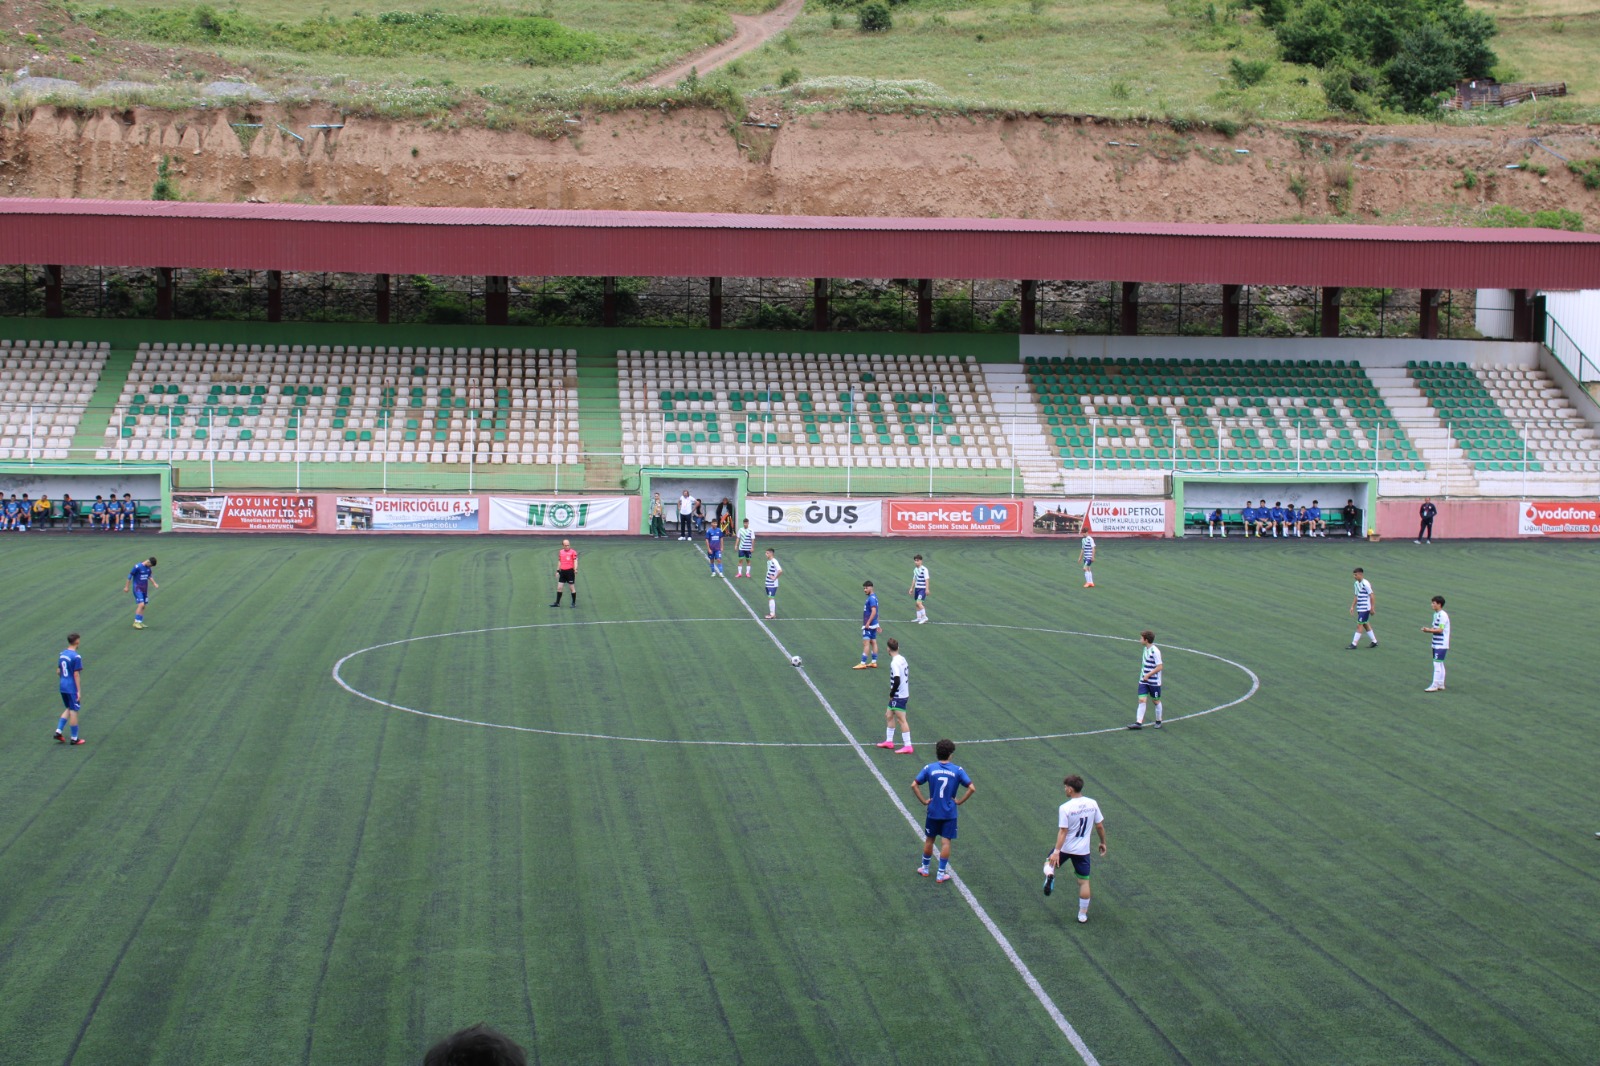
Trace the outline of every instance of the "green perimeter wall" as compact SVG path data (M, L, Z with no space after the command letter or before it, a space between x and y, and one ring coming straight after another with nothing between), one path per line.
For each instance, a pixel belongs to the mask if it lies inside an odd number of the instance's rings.
M1019 336L990 334L767 331L633 327L612 329L577 327L386 325L359 323L272 323L227 321L0 318L0 336L19 339L109 341L113 347L135 347L141 342L177 342L374 346L570 348L582 354L613 354L619 350L891 354L970 355L982 362L1019 362Z

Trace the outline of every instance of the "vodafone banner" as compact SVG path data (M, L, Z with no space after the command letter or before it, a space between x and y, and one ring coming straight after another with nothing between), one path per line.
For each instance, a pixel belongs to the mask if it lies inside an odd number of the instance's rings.
M490 497L489 527L490 531L514 531L560 533L583 532L629 532L629 502L627 497L522 498Z
M376 496L370 498L371 514L371 529L377 531L479 531L479 499L475 497L414 497Z
M1518 522L1518 535L1600 535L1600 503L1593 501L1521 501L1519 505Z
M883 500L794 499L746 498L746 515L750 520L752 529L758 533L878 534L882 532Z
M315 532L317 527L317 497L313 495L289 494L200 494L174 493L172 497L173 529L179 530L270 532Z
M898 534L924 534L981 536L1003 534L1016 535L1022 532L1022 502L1015 500L891 500L885 503L888 532Z

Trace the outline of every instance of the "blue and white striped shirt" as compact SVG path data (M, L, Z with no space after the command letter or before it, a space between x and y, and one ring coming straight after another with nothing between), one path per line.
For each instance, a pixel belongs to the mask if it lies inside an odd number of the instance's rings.
M1095 542L1093 536L1084 536L1082 539L1082 557L1085 563L1092 562L1095 550Z
M1140 681L1154 685L1160 685L1162 678L1162 658L1159 648L1153 644L1144 649L1141 662L1140 675ZM1147 678L1144 676L1152 670L1156 671Z
M1358 612L1370 612L1373 589L1369 581L1364 579L1354 582L1355 607Z
M775 558L768 560L767 565L765 579L765 583L768 588L777 588L779 581L779 576L783 569Z
M919 566L914 568L913 581L913 588L925 591L928 587L929 573L927 566Z
M754 530L747 528L741 528L738 533L738 550L741 552L749 552L753 550L753 546L756 534Z
M1432 622L1430 627L1441 631L1432 634L1432 649L1437 650L1448 650L1450 646L1450 637L1451 623L1448 613L1443 610L1438 610L1433 613Z

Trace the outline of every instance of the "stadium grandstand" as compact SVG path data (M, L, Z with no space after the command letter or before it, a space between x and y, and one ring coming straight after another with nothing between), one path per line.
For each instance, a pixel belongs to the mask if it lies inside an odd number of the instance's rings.
M1376 227L1123 225L973 220L905 220L1 200L0 262L44 265L43 317L16 319L0 342L0 460L166 465L188 486L613 490L641 467L740 467L760 473L755 491L1165 495L1179 474L1268 478L1373 477L1382 495L1581 496L1600 492L1595 401L1543 340L1539 291L1600 287L1600 237L1547 231L1409 230ZM614 278L653 275L811 278L817 323L825 323L830 278L1016 278L1020 335L934 334L929 280L911 282L919 331L900 335L721 331L720 284L712 284L706 329L614 329ZM285 271L341 271L382 279L375 322L360 327L283 322L280 279ZM386 324L388 278L405 272L483 277L483 324L420 327ZM266 271L265 322L178 322L171 317L174 269ZM598 328L548 330L507 324L509 294L519 276L599 276L606 294ZM155 291L152 321L64 318L65 270L148 269ZM1074 278L1118 284L1117 334L1092 337L1037 332L1040 282ZM1221 286L1220 337L1141 336L1139 288L1159 283ZM1260 285L1304 285L1318 292L1317 338L1240 337L1241 292ZM1341 292L1357 285L1419 292L1416 339L1341 337ZM1440 293L1468 287L1512 292L1509 341L1438 340Z

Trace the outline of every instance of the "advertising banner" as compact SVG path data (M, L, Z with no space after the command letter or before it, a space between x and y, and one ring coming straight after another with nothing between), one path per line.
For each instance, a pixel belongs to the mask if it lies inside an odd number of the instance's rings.
M1518 522L1518 535L1600 535L1600 503L1593 501L1521 501L1519 505Z
M883 500L796 499L750 498L746 502L746 514L754 531L760 534L778 533L789 534L877 534L882 532Z
M317 524L317 496L301 494L216 494L174 493L172 497L173 523L174 530L273 532L315 532Z
M629 501L627 497L578 497L570 498L490 497L489 527L490 531L515 531L561 533L584 532L629 532Z
M1022 532L1022 501L1011 500L892 500L885 503L888 532L898 534L922 534L983 536L1001 534L1017 535Z
M1111 534L1160 535L1165 534L1169 500L1037 500L1033 501L1034 533L1054 535Z
M478 497L423 497L375 496L370 498L348 497L339 499L342 512L347 504L356 505L366 501L370 506L370 529L377 531L455 531L476 532L480 530L479 513L480 505ZM357 506L351 506L352 516L359 513ZM358 520L352 523L352 528L361 528Z

